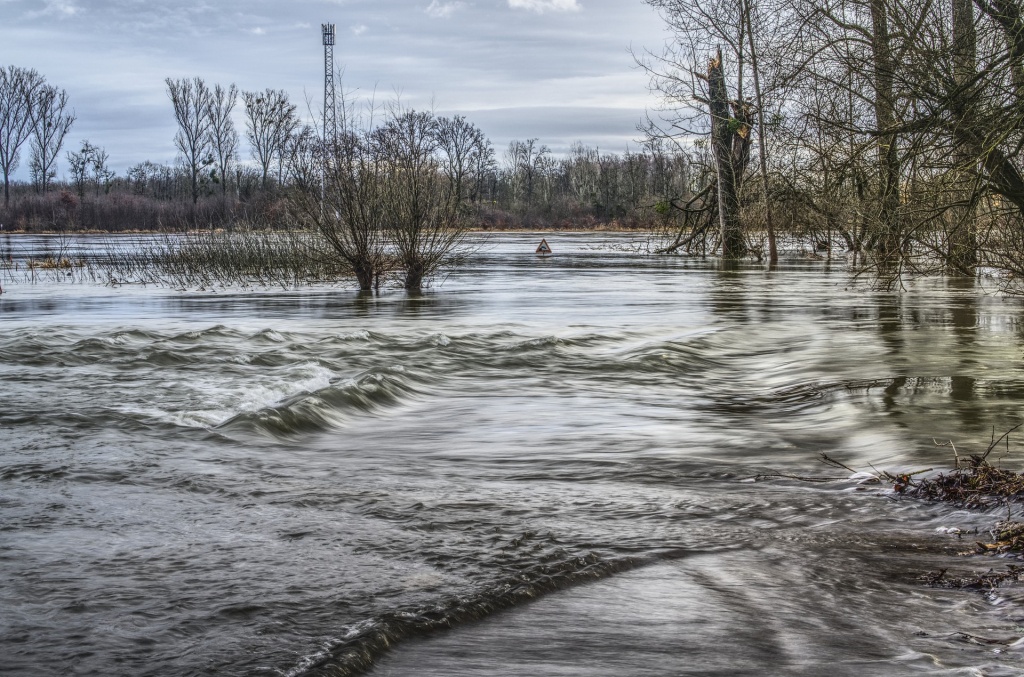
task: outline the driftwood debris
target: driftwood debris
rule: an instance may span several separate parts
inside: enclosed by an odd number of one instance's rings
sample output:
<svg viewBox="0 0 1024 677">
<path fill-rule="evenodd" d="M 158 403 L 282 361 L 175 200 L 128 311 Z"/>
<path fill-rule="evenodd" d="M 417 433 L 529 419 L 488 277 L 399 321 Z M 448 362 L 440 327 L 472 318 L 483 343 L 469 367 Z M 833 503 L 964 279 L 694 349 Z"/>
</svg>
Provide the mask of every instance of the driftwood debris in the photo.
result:
<svg viewBox="0 0 1024 677">
<path fill-rule="evenodd" d="M 859 482 L 891 486 L 896 498 L 913 498 L 946 503 L 968 510 L 991 510 L 1005 505 L 1007 510 L 1006 519 L 999 521 L 989 531 L 991 542 L 976 541 L 973 548 L 959 553 L 963 555 L 986 555 L 1024 559 L 1024 522 L 1011 520 L 1011 505 L 1024 502 L 1024 474 L 1001 468 L 989 462 L 990 456 L 1002 443 L 1009 454 L 1009 435 L 1024 424 L 1018 424 L 996 439 L 994 431 L 991 442 L 983 453 L 962 455 L 951 441 L 937 445 L 953 449 L 954 463 L 952 470 L 932 475 L 932 468 L 912 472 L 894 473 L 872 468 L 872 472 L 858 471 L 822 452 L 821 461 L 832 468 L 850 472 L 849 476 L 801 476 L 777 473 L 759 475 L 753 479 L 792 479 L 805 482 L 831 482 L 855 480 Z M 961 576 L 948 575 L 947 569 L 920 575 L 918 580 L 934 587 L 990 591 L 1003 583 L 1019 581 L 1024 577 L 1024 566 L 1014 564 L 1001 571 L 990 569 L 982 573 L 971 573 Z M 962 538 L 966 531 L 948 530 Z"/>
<path fill-rule="evenodd" d="M 965 457 L 961 456 L 951 442 L 939 446 L 950 446 L 954 454 L 954 468 L 949 472 L 932 477 L 917 479 L 905 475 L 897 476 L 897 481 L 893 485 L 894 490 L 906 496 L 930 500 L 948 502 L 967 509 L 989 509 L 1013 500 L 1024 499 L 1024 474 L 1002 469 L 989 463 L 988 457 L 1002 442 L 1006 441 L 1008 453 L 1009 435 L 1021 426 L 1013 427 L 997 439 L 993 437 L 992 442 L 983 454 L 970 454 Z"/>
</svg>

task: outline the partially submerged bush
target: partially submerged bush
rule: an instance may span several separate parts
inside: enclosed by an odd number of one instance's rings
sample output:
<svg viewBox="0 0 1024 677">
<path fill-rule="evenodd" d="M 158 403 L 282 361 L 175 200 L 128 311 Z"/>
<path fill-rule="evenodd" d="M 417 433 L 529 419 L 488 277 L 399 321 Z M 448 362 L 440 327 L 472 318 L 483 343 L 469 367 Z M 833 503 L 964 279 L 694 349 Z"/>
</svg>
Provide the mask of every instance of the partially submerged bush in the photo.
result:
<svg viewBox="0 0 1024 677">
<path fill-rule="evenodd" d="M 166 284 L 184 288 L 205 288 L 217 286 L 271 286 L 292 287 L 310 284 L 332 283 L 349 276 L 352 272 L 335 258 L 325 254 L 326 245 L 316 233 L 246 229 L 232 232 L 218 231 L 201 232 L 185 236 L 167 236 L 152 240 L 112 240 L 108 255 L 91 263 L 90 269 L 94 277 L 112 283 Z"/>
<path fill-rule="evenodd" d="M 289 194 L 290 214 L 299 227 L 319 233 L 335 257 L 349 265 L 363 291 L 379 286 L 380 278 L 393 270 L 400 272 L 404 288 L 418 291 L 426 280 L 460 253 L 469 223 L 469 194 L 465 179 L 470 166 L 486 147 L 486 140 L 476 127 L 462 119 L 437 118 L 431 113 L 404 111 L 396 107 L 389 111 L 383 124 L 375 125 L 371 116 L 365 124 L 346 108 L 345 127 L 337 136 L 320 139 L 309 137 L 295 149 L 291 161 L 294 186 Z"/>
</svg>

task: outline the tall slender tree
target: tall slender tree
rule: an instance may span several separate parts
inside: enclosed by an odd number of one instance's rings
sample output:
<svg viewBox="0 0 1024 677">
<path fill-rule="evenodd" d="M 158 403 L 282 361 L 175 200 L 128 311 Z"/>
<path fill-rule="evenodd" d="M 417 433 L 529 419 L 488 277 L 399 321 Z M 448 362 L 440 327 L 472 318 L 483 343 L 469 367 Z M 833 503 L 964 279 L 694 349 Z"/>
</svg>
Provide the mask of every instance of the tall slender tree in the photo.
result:
<svg viewBox="0 0 1024 677">
<path fill-rule="evenodd" d="M 870 43 L 872 54 L 874 97 L 879 178 L 878 246 L 884 257 L 893 258 L 903 244 L 899 213 L 901 169 L 896 129 L 896 91 L 894 86 L 895 66 L 889 30 L 889 18 L 886 0 L 869 0 L 872 30 Z"/>
<path fill-rule="evenodd" d="M 232 117 L 232 112 L 237 102 L 238 88 L 232 83 L 226 90 L 218 83 L 211 92 L 207 108 L 210 127 L 210 141 L 218 172 L 218 177 L 223 194 L 227 193 L 230 170 L 237 158 L 239 139 Z"/>
<path fill-rule="evenodd" d="M 38 189 L 45 194 L 51 181 L 56 175 L 56 161 L 65 139 L 75 120 L 74 110 L 68 110 L 69 98 L 66 90 L 49 85 L 44 85 L 37 88 L 32 106 L 33 132 L 31 143 L 31 152 L 30 169 Z"/>
<path fill-rule="evenodd" d="M 947 264 L 953 272 L 972 275 L 978 262 L 977 228 L 974 217 L 974 203 L 973 176 L 976 172 L 974 168 L 978 161 L 968 144 L 956 143 L 956 159 L 952 181 L 957 188 L 955 198 L 957 203 L 950 212 L 952 220 L 948 241 Z M 951 0 L 952 8 L 953 71 L 957 96 L 964 104 L 960 117 L 968 124 L 972 124 L 974 101 L 969 94 L 976 74 L 976 61 L 977 39 L 975 25 L 974 8 L 971 0 Z"/>
<path fill-rule="evenodd" d="M 767 166 L 768 150 L 767 132 L 764 114 L 765 103 L 762 93 L 757 46 L 755 40 L 755 33 L 752 8 L 752 0 L 740 0 L 743 20 L 747 27 L 746 33 L 749 49 L 755 96 L 757 122 L 759 166 L 761 176 L 763 203 L 769 250 L 769 264 L 773 266 L 778 263 L 778 255 L 772 209 L 769 179 Z"/>
<path fill-rule="evenodd" d="M 203 170 L 214 162 L 211 152 L 211 119 L 209 112 L 211 93 L 208 87 L 200 77 L 190 79 L 184 78 L 176 80 L 169 78 L 165 79 L 178 128 L 174 141 L 181 154 L 181 161 L 189 176 L 193 203 L 197 203 L 200 193 L 200 176 Z"/>
<path fill-rule="evenodd" d="M 300 123 L 297 115 L 297 107 L 289 101 L 288 93 L 283 90 L 267 89 L 263 92 L 247 91 L 242 94 L 247 116 L 247 138 L 250 144 L 253 158 L 257 160 L 262 170 L 262 186 L 266 188 L 271 164 L 277 160 L 280 174 L 281 165 L 284 161 L 290 138 L 298 128 Z"/>
<path fill-rule="evenodd" d="M 0 68 L 0 169 L 3 173 L 4 181 L 4 201 L 5 207 L 10 205 L 10 177 L 19 165 L 22 145 L 30 138 L 33 128 L 33 107 L 36 100 L 36 91 L 44 85 L 44 78 L 34 70 L 11 65 Z"/>
</svg>

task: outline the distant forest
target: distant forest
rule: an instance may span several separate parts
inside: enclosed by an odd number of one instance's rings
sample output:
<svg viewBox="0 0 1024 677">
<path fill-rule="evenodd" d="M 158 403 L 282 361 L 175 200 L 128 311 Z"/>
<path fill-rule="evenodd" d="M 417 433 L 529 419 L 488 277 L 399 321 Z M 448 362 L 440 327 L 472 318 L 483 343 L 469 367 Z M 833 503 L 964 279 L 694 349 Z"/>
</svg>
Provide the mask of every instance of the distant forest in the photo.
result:
<svg viewBox="0 0 1024 677">
<path fill-rule="evenodd" d="M 175 164 L 138 163 L 121 175 L 110 169 L 111 158 L 101 146 L 88 140 L 66 149 L 75 120 L 66 91 L 49 84 L 34 70 L 12 66 L 0 70 L 0 131 L 4 135 L 0 150 L 0 167 L 4 174 L 4 200 L 0 220 L 8 231 L 177 231 L 200 228 L 277 227 L 284 225 L 285 199 L 303 162 L 297 156 L 307 150 L 312 140 L 322 139 L 322 130 L 304 123 L 284 90 L 240 91 L 234 86 L 209 85 L 200 78 L 167 80 L 168 114 L 174 114 L 179 128 L 174 140 L 180 156 Z M 499 154 L 480 130 L 459 116 L 435 119 L 442 145 L 454 132 L 465 132 L 450 153 L 464 153 L 467 206 L 473 210 L 475 227 L 500 229 L 530 227 L 581 228 L 601 226 L 633 229 L 645 225 L 660 195 L 685 193 L 693 181 L 685 154 L 668 152 L 656 141 L 634 153 L 610 154 L 576 143 L 564 157 L 557 157 L 538 139 L 514 141 Z M 27 158 L 30 182 L 10 181 L 24 154 Z M 342 103 L 349 124 L 373 114 Z M 237 130 L 232 117 L 237 108 L 245 112 L 245 130 Z"/>
</svg>

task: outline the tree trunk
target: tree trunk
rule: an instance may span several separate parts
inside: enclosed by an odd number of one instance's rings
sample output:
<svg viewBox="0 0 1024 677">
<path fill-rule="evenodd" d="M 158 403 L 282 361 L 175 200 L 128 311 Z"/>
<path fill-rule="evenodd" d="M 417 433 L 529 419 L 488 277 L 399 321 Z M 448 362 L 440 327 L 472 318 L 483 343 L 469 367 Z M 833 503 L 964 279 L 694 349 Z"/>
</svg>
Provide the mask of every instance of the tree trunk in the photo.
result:
<svg viewBox="0 0 1024 677">
<path fill-rule="evenodd" d="M 872 45 L 874 73 L 875 101 L 874 105 L 878 132 L 877 138 L 879 170 L 879 212 L 877 242 L 884 258 L 890 258 L 899 252 L 902 245 L 902 237 L 898 214 L 900 199 L 899 189 L 900 163 L 895 134 L 891 131 L 895 124 L 894 71 L 885 0 L 870 0 L 870 9 L 872 21 Z"/>
<path fill-rule="evenodd" d="M 949 212 L 953 222 L 948 238 L 947 264 L 951 271 L 971 275 L 978 263 L 976 226 L 974 217 L 972 180 L 978 160 L 969 146 L 960 142 L 956 151 L 953 179 L 959 186 L 954 192 L 960 204 Z M 952 0 L 954 73 L 956 84 L 956 97 L 964 102 L 961 124 L 970 125 L 974 116 L 970 84 L 976 73 L 976 33 L 972 0 Z"/>
<path fill-rule="evenodd" d="M 368 291 L 373 289 L 375 280 L 375 268 L 370 262 L 364 261 L 358 261 L 353 266 L 353 271 L 355 275 L 361 291 Z"/>
<path fill-rule="evenodd" d="M 1005 34 L 1006 44 L 1015 96 L 1020 104 L 1024 101 L 1024 21 L 1019 3 L 1014 0 L 974 0 L 978 7 L 982 12 L 997 23 Z"/>
<path fill-rule="evenodd" d="M 739 203 L 738 199 L 739 181 L 737 174 L 737 160 L 742 161 L 742 143 L 736 145 L 734 137 L 740 135 L 737 123 L 730 115 L 721 48 L 714 58 L 710 60 L 708 69 L 709 105 L 711 116 L 711 149 L 715 160 L 718 189 L 719 218 L 721 231 L 722 257 L 726 259 L 741 258 L 745 253 L 745 242 L 739 222 Z M 738 159 L 735 152 L 738 146 L 740 152 Z"/>
<path fill-rule="evenodd" d="M 409 291 L 417 291 L 421 290 L 425 272 L 424 267 L 421 261 L 412 261 L 407 264 L 405 272 L 404 288 Z"/>
<path fill-rule="evenodd" d="M 769 266 L 775 266 L 778 262 L 778 254 L 773 223 L 769 190 L 767 163 L 767 140 L 764 119 L 764 106 L 760 84 L 759 72 L 751 18 L 750 0 L 742 0 L 743 13 L 747 28 L 747 37 L 749 45 L 755 95 L 755 101 L 757 108 L 757 120 L 760 170 L 762 181 L 765 216 L 769 250 Z"/>
</svg>

